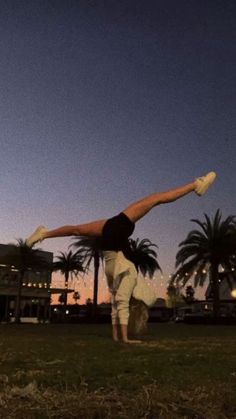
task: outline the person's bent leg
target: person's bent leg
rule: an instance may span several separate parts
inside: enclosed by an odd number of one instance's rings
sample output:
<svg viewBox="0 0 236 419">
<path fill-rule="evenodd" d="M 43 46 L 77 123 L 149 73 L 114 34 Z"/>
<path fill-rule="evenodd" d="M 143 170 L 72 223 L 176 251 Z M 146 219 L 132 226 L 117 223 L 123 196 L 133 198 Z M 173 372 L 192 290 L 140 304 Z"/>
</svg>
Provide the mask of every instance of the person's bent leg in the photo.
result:
<svg viewBox="0 0 236 419">
<path fill-rule="evenodd" d="M 39 226 L 33 233 L 33 234 L 26 239 L 26 243 L 28 246 L 32 246 L 36 243 L 43 240 L 50 238 L 54 238 L 70 236 L 101 236 L 103 227 L 106 221 L 107 220 L 100 220 L 89 223 L 78 225 L 66 225 L 53 230 L 49 230 L 43 226 Z"/>
<path fill-rule="evenodd" d="M 212 183 L 214 182 L 216 175 L 214 172 L 210 172 L 205 176 L 201 177 L 192 182 L 176 188 L 167 191 L 154 193 L 130 205 L 124 210 L 122 211 L 131 221 L 135 223 L 137 221 L 150 211 L 154 207 L 158 205 L 172 202 L 192 192 L 196 193 L 200 196 L 204 194 Z"/>
</svg>

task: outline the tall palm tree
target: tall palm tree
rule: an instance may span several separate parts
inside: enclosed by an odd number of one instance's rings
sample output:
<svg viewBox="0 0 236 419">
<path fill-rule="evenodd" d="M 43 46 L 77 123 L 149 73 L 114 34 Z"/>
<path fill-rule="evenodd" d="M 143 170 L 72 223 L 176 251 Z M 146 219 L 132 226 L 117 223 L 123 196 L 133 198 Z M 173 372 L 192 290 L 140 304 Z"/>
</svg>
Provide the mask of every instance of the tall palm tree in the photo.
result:
<svg viewBox="0 0 236 419">
<path fill-rule="evenodd" d="M 92 262 L 94 266 L 94 280 L 93 299 L 93 303 L 94 317 L 96 314 L 97 309 L 98 289 L 98 281 L 99 275 L 100 259 L 102 259 L 102 254 L 101 237 L 90 237 L 80 236 L 80 238 L 75 238 L 76 241 L 71 245 L 79 250 L 76 251 L 78 252 L 86 262 L 85 268 L 87 272 L 88 269 Z"/>
<path fill-rule="evenodd" d="M 41 249 L 34 249 L 26 245 L 26 242 L 22 239 L 18 239 L 17 244 L 13 244 L 9 245 L 9 252 L 6 258 L 6 263 L 14 266 L 19 272 L 17 284 L 17 290 L 15 310 L 15 322 L 20 324 L 20 306 L 21 302 L 22 286 L 24 278 L 26 272 L 30 270 L 35 271 L 44 271 L 46 270 L 51 271 L 52 266 L 43 255 Z"/>
<path fill-rule="evenodd" d="M 73 278 L 73 276 L 78 276 L 80 272 L 85 272 L 85 268 L 83 266 L 83 262 L 81 256 L 77 253 L 73 254 L 72 251 L 67 252 L 60 252 L 59 256 L 57 256 L 57 260 L 53 263 L 53 271 L 59 271 L 64 275 L 65 279 L 64 290 L 65 288 L 64 295 L 64 300 L 63 298 L 64 305 L 66 308 L 67 302 L 67 293 L 69 277 Z"/>
<path fill-rule="evenodd" d="M 132 260 L 135 265 L 137 270 L 141 272 L 143 276 L 147 275 L 152 278 L 156 270 L 162 270 L 157 260 L 157 252 L 152 248 L 158 248 L 158 246 L 154 244 L 147 238 L 140 240 L 138 237 L 136 240 L 132 239 L 129 239 L 130 245 L 130 251 Z"/>
<path fill-rule="evenodd" d="M 219 271 L 220 265 L 228 274 L 228 280 L 230 283 L 230 273 L 235 266 L 236 244 L 236 229 L 235 216 L 228 216 L 223 222 L 219 208 L 212 220 L 205 213 L 205 221 L 200 221 L 195 219 L 191 220 L 199 226 L 202 231 L 194 230 L 190 232 L 185 240 L 178 245 L 181 247 L 176 256 L 176 271 L 171 280 L 177 282 L 182 281 L 183 286 L 192 278 L 194 278 L 194 286 L 203 285 L 208 277 L 212 291 L 213 297 L 213 312 L 216 319 L 219 315 L 220 306 L 219 291 Z"/>
</svg>

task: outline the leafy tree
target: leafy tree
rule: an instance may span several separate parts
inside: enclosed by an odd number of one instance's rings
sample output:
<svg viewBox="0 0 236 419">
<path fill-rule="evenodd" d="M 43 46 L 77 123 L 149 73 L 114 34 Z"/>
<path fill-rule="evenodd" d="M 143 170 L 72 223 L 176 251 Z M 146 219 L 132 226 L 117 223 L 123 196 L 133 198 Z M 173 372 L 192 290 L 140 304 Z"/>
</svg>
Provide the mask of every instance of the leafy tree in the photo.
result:
<svg viewBox="0 0 236 419">
<path fill-rule="evenodd" d="M 13 244 L 9 245 L 9 251 L 6 257 L 6 264 L 12 265 L 19 271 L 19 275 L 17 277 L 17 290 L 15 310 L 15 322 L 20 324 L 20 310 L 22 290 L 22 286 L 24 279 L 25 273 L 30 270 L 35 272 L 38 271 L 44 271 L 46 270 L 51 271 L 52 267 L 51 263 L 46 259 L 46 257 L 40 249 L 34 249 L 31 247 L 27 246 L 26 242 L 22 239 L 18 239 L 17 244 Z"/>
<path fill-rule="evenodd" d="M 220 306 L 219 291 L 219 269 L 221 265 L 228 274 L 228 280 L 230 284 L 230 274 L 235 266 L 236 240 L 236 229 L 235 216 L 228 216 L 225 220 L 221 220 L 222 217 L 219 208 L 212 220 L 204 213 L 205 221 L 200 221 L 196 219 L 190 221 L 197 224 L 201 230 L 192 230 L 184 241 L 179 244 L 180 249 L 176 256 L 176 271 L 171 279 L 177 283 L 182 281 L 183 287 L 190 279 L 194 278 L 194 286 L 203 286 L 207 278 L 208 279 L 212 290 L 213 298 L 213 312 L 216 319 L 219 315 Z"/>
</svg>

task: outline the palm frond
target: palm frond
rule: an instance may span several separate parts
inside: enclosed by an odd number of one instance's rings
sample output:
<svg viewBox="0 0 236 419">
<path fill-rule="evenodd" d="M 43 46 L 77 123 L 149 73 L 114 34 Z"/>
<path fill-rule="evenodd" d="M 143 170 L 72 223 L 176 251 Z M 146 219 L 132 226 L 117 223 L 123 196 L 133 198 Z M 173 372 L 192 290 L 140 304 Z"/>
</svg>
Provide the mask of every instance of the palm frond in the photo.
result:
<svg viewBox="0 0 236 419">
<path fill-rule="evenodd" d="M 235 216 L 230 215 L 224 220 L 222 220 L 222 215 L 219 208 L 212 219 L 206 213 L 204 221 L 194 219 L 190 220 L 199 226 L 200 230 L 194 230 L 190 231 L 185 240 L 178 244 L 180 248 L 176 255 L 176 270 L 173 276 L 173 280 L 179 282 L 181 281 L 184 286 L 190 278 L 194 278 L 194 286 L 198 285 L 202 286 L 207 278 L 209 279 L 208 270 L 211 274 L 211 281 L 218 281 L 218 270 L 220 265 L 224 266 L 229 273 L 236 262 L 236 227 Z M 215 286 L 216 293 L 219 286 Z M 214 272 L 213 279 L 212 272 Z M 217 299 L 216 295 L 214 298 Z"/>
<path fill-rule="evenodd" d="M 141 240 L 138 238 L 136 239 L 129 239 L 130 247 L 132 258 L 137 270 L 141 272 L 144 276 L 147 275 L 152 278 L 156 270 L 162 270 L 157 260 L 157 252 L 153 249 L 159 247 L 150 241 L 150 240 L 146 238 Z"/>
</svg>

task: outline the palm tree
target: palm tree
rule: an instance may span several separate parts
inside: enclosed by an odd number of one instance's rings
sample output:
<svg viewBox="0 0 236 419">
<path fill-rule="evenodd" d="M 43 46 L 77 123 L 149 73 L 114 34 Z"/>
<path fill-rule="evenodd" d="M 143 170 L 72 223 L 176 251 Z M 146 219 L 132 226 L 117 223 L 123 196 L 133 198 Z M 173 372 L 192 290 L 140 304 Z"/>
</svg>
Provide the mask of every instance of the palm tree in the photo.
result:
<svg viewBox="0 0 236 419">
<path fill-rule="evenodd" d="M 7 263 L 16 268 L 19 272 L 17 284 L 17 290 L 15 312 L 15 322 L 20 324 L 20 308 L 21 302 L 22 286 L 24 278 L 26 272 L 30 270 L 35 271 L 43 271 L 47 270 L 50 271 L 52 267 L 50 263 L 46 259 L 46 258 L 39 249 L 34 249 L 26 245 L 25 241 L 22 239 L 18 239 L 17 244 L 13 244 L 9 246 L 9 252 L 7 256 Z"/>
<path fill-rule="evenodd" d="M 77 277 L 80 272 L 85 272 L 85 268 L 83 266 L 82 259 L 80 255 L 78 253 L 74 254 L 70 250 L 68 253 L 64 252 L 60 252 L 59 256 L 57 256 L 57 260 L 53 263 L 53 271 L 59 271 L 63 274 L 65 278 L 65 282 L 64 286 L 65 290 L 63 298 L 64 305 L 66 308 L 67 302 L 67 293 L 69 277 L 70 275 L 72 279 L 74 275 L 75 276 Z"/>
<path fill-rule="evenodd" d="M 102 254 L 101 237 L 90 237 L 80 236 L 80 238 L 75 238 L 76 242 L 71 245 L 79 250 L 76 252 L 82 257 L 85 262 L 86 260 L 85 270 L 87 271 L 93 261 L 94 267 L 94 280 L 93 301 L 93 305 L 94 317 L 97 311 L 98 287 L 99 270 L 100 264 L 100 259 L 102 259 Z"/>
<path fill-rule="evenodd" d="M 187 283 L 190 278 L 194 277 L 194 286 L 203 286 L 208 277 L 213 296 L 213 312 L 216 319 L 219 315 L 220 306 L 219 291 L 219 268 L 222 267 L 228 274 L 228 280 L 230 284 L 230 273 L 235 266 L 236 242 L 236 229 L 235 216 L 228 216 L 223 222 L 221 219 L 221 211 L 218 209 L 212 221 L 205 213 L 205 220 L 201 221 L 194 219 L 192 221 L 200 226 L 202 231 L 196 230 L 191 231 L 185 240 L 178 245 L 181 247 L 176 256 L 176 271 L 171 280 L 177 282 L 182 281 L 183 286 Z"/>
<path fill-rule="evenodd" d="M 157 252 L 152 248 L 158 248 L 158 246 L 154 244 L 147 238 L 140 240 L 138 237 L 136 240 L 132 239 L 129 239 L 130 244 L 130 248 L 131 258 L 136 267 L 137 270 L 141 272 L 143 276 L 147 275 L 152 278 L 156 270 L 161 270 L 160 266 L 157 260 Z"/>
</svg>

